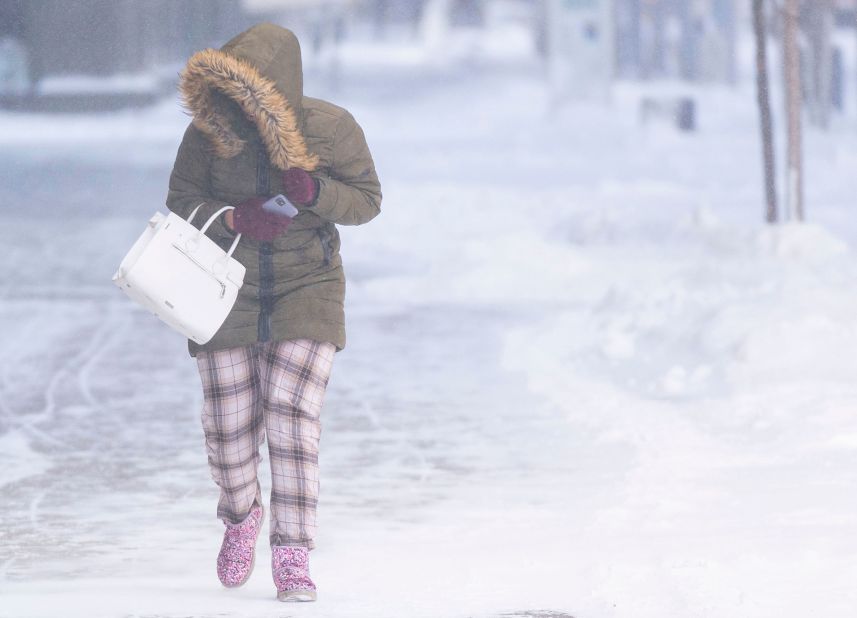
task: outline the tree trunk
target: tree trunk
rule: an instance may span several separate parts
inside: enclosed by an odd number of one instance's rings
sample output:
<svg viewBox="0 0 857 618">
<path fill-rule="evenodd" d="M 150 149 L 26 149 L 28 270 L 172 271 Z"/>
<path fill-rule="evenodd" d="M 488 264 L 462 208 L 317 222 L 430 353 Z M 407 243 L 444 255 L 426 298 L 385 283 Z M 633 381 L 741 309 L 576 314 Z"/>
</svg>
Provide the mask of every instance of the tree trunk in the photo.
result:
<svg viewBox="0 0 857 618">
<path fill-rule="evenodd" d="M 787 164 L 786 211 L 788 219 L 804 220 L 803 193 L 801 116 L 802 99 L 801 86 L 800 56 L 798 45 L 798 0 L 785 0 L 783 11 L 784 26 L 783 31 L 783 58 L 785 79 L 788 146 L 787 151 Z"/>
<path fill-rule="evenodd" d="M 775 223 L 777 219 L 777 199 L 775 181 L 775 166 L 773 140 L 772 118 L 769 97 L 769 81 L 767 65 L 766 30 L 764 0 L 753 0 L 752 8 L 756 47 L 756 70 L 757 92 L 763 152 L 764 179 L 766 200 L 765 219 L 768 223 Z"/>
</svg>

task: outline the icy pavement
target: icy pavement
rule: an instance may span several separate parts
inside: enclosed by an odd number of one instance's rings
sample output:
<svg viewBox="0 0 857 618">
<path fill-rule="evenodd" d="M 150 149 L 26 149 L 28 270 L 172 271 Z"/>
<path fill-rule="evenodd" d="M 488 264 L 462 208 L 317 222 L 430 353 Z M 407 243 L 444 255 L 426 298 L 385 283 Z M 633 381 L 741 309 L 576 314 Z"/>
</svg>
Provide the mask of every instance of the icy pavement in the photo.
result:
<svg viewBox="0 0 857 618">
<path fill-rule="evenodd" d="M 857 382 L 857 271 L 853 258 L 856 225 L 846 208 L 855 193 L 853 137 L 808 135 L 810 217 L 820 225 L 762 229 L 752 95 L 715 89 L 705 92 L 698 136 L 634 125 L 633 92 L 620 89 L 610 110 L 581 106 L 548 118 L 539 80 L 519 74 L 462 80 L 348 85 L 333 99 L 347 104 L 366 130 L 385 187 L 383 214 L 366 226 L 341 230 L 348 285 L 348 348 L 336 358 L 323 416 L 320 527 L 311 570 L 319 586 L 319 603 L 295 608 L 277 605 L 262 543 L 255 574 L 244 589 L 221 589 L 213 568 L 223 526 L 215 518 L 216 489 L 208 475 L 201 435 L 199 378 L 183 341 L 131 305 L 109 281 L 118 261 L 165 195 L 166 175 L 185 120 L 169 101 L 154 110 L 83 119 L 68 134 L 60 131 L 69 118 L 0 117 L 0 198 L 8 223 L 0 229 L 6 264 L 0 316 L 6 325 L 0 358 L 0 484 L 0 617 L 127 616 L 535 617 L 851 617 L 857 607 Z"/>
<path fill-rule="evenodd" d="M 48 240 L 60 231 L 49 221 L 22 220 L 14 229 L 32 231 L 16 241 L 46 247 L 38 266 L 49 285 L 12 284 L 3 306 L 3 318 L 21 323 L 4 342 L 6 363 L 2 365 L 4 500 L 2 515 L 3 580 L 0 616 L 96 615 L 284 615 L 273 599 L 266 547 L 261 550 L 254 579 L 238 592 L 221 590 L 212 569 L 223 526 L 214 519 L 216 492 L 208 476 L 198 419 L 201 400 L 198 377 L 181 341 L 98 282 L 94 273 L 110 270 L 116 249 L 81 257 L 78 295 L 63 284 L 63 257 L 50 253 Z M 541 527 L 562 533 L 570 495 L 593 502 L 609 479 L 592 474 L 623 454 L 613 450 L 572 458 L 563 455 L 584 438 L 527 393 L 522 377 L 505 373 L 499 366 L 503 334 L 530 317 L 513 309 L 424 305 L 418 309 L 379 305 L 351 311 L 349 351 L 339 354 L 324 413 L 319 548 L 313 554 L 313 572 L 323 594 L 313 613 L 320 615 L 395 615 L 407 607 L 412 615 L 458 615 L 463 611 L 516 610 L 521 585 L 533 590 L 556 564 L 530 545 Z M 76 246 L 92 233 L 83 223 L 62 222 L 67 246 Z M 549 540 L 556 559 L 572 550 L 570 533 Z M 564 593 L 558 589 L 538 593 L 539 605 L 560 606 Z M 108 225 L 116 233 L 136 231 L 138 220 Z"/>
</svg>

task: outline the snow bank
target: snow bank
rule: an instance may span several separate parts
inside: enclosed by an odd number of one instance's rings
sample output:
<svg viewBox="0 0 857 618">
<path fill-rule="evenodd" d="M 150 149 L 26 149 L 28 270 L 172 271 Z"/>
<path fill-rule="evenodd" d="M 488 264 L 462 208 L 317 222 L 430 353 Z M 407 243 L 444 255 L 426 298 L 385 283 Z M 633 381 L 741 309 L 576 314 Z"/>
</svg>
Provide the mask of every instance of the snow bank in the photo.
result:
<svg viewBox="0 0 857 618">
<path fill-rule="evenodd" d="M 809 224 L 764 228 L 753 88 L 699 88 L 699 133 L 685 136 L 662 126 L 637 127 L 636 105 L 643 89 L 670 90 L 666 85 L 619 85 L 610 106 L 551 108 L 535 65 L 500 73 L 453 64 L 449 74 L 424 68 L 425 50 L 408 48 L 398 62 L 375 65 L 397 49 L 352 49 L 341 91 L 325 93 L 311 74 L 306 89 L 346 105 L 365 128 L 385 190 L 381 217 L 365 226 L 341 229 L 348 285 L 349 347 L 333 380 L 324 467 L 323 541 L 313 562 L 324 586 L 324 599 L 308 610 L 320 616 L 486 616 L 551 610 L 602 618 L 851 616 L 855 607 L 857 414 L 855 223 L 850 206 L 856 191 L 854 132 L 807 135 Z M 38 286 L 11 279 L 2 315 L 24 325 L 8 337 L 2 377 L 11 408 L 59 443 L 39 441 L 18 424 L 0 442 L 12 556 L 3 556 L 2 616 L 97 615 L 124 615 L 277 614 L 264 572 L 239 591 L 217 590 L 212 561 L 220 532 L 198 432 L 199 392 L 182 343 L 131 311 L 103 303 L 112 268 L 158 200 L 186 120 L 172 100 L 153 110 L 88 117 L 0 115 L 0 143 L 33 207 L 3 234 L 15 273 L 26 273 Z M 109 176 L 95 190 L 87 173 L 52 176 L 77 218 L 47 217 L 53 194 L 40 193 L 45 173 L 32 160 L 59 168 L 71 158 Z M 123 167 L 154 169 L 120 211 L 111 189 Z M 50 473 L 49 465 L 76 472 L 63 483 L 51 476 L 51 505 L 26 474 Z M 114 445 L 112 466 L 97 458 L 106 443 Z M 44 528 L 62 555 L 46 554 Z"/>
</svg>

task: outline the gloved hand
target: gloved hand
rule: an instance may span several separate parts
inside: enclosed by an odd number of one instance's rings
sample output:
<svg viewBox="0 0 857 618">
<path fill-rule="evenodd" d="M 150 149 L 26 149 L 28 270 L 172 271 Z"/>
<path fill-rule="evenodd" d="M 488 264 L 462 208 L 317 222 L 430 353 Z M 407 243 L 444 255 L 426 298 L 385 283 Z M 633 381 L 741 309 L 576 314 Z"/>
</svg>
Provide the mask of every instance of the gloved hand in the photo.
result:
<svg viewBox="0 0 857 618">
<path fill-rule="evenodd" d="M 235 232 L 245 235 L 252 239 L 264 242 L 270 242 L 285 232 L 293 219 L 262 210 L 262 205 L 270 198 L 261 196 L 257 196 L 239 203 L 233 211 L 233 227 Z"/>
<path fill-rule="evenodd" d="M 292 203 L 298 206 L 309 206 L 316 200 L 319 190 L 319 185 L 318 180 L 312 177 L 306 170 L 299 168 L 290 168 L 282 173 L 283 193 Z"/>
</svg>

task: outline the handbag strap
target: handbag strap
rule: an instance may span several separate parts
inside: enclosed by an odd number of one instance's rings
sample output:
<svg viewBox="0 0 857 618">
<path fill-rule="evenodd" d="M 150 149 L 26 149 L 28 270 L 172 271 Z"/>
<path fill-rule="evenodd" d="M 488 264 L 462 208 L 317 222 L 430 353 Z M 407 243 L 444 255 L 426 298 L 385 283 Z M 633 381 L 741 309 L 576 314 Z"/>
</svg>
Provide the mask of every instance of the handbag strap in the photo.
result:
<svg viewBox="0 0 857 618">
<path fill-rule="evenodd" d="M 227 258 L 230 258 L 238 243 L 241 237 L 241 234 L 239 233 L 234 240 L 228 251 L 226 255 Z"/>
<path fill-rule="evenodd" d="M 213 214 L 210 217 L 199 231 L 198 236 L 204 234 L 213 222 L 219 215 L 228 210 L 234 210 L 235 206 L 228 205 L 221 208 Z M 241 233 L 238 233 L 226 255 L 227 259 L 231 257 L 241 237 Z M 202 202 L 194 208 L 187 219 L 187 223 L 191 223 L 197 212 L 206 202 Z"/>
<path fill-rule="evenodd" d="M 204 234 L 217 217 L 224 212 L 228 210 L 235 210 L 235 206 L 228 205 L 221 208 L 213 214 L 211 216 L 206 222 L 200 230 L 200 234 Z"/>
<path fill-rule="evenodd" d="M 186 220 L 188 223 L 192 223 L 192 221 L 198 211 L 206 202 L 202 202 L 196 206 L 190 214 Z"/>
<path fill-rule="evenodd" d="M 206 222 L 200 230 L 199 234 L 203 235 L 217 217 L 224 212 L 235 209 L 235 206 L 228 205 L 221 208 L 213 214 L 211 216 Z M 242 235 L 239 233 L 234 240 L 229 250 L 226 255 L 227 258 L 230 258 Z"/>
</svg>

